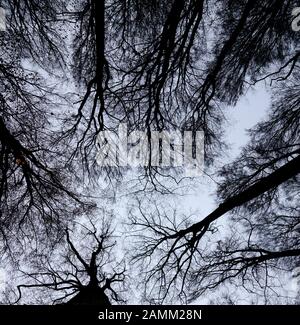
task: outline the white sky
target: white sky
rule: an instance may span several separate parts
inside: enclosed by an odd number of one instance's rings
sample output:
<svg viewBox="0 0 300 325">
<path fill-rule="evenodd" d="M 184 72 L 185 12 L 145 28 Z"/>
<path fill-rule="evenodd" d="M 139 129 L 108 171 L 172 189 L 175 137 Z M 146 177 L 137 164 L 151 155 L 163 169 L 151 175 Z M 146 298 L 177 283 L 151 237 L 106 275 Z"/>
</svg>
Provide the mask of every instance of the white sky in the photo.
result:
<svg viewBox="0 0 300 325">
<path fill-rule="evenodd" d="M 256 87 L 256 89 L 248 91 L 246 95 L 241 98 L 235 107 L 227 107 L 228 111 L 225 112 L 228 119 L 228 124 L 225 135 L 226 141 L 230 146 L 228 153 L 228 157 L 223 157 L 222 162 L 227 163 L 231 162 L 239 153 L 241 148 L 248 142 L 249 138 L 247 134 L 247 129 L 251 128 L 259 121 L 263 120 L 270 105 L 270 95 L 264 87 Z M 208 177 L 203 177 L 203 185 L 194 193 L 184 198 L 184 204 L 190 206 L 190 210 L 197 210 L 204 216 L 211 212 L 216 206 L 214 201 L 213 194 L 215 187 L 214 181 L 209 179 Z"/>
</svg>

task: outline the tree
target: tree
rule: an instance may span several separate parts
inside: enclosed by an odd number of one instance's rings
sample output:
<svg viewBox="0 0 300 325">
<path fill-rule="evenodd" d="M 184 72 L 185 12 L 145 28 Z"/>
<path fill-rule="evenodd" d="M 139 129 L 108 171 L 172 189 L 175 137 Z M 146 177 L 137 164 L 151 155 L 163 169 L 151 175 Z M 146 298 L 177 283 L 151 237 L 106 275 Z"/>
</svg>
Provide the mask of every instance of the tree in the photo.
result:
<svg viewBox="0 0 300 325">
<path fill-rule="evenodd" d="M 289 12 L 293 9 L 294 1 L 177 1 L 173 2 L 157 1 L 124 1 L 104 2 L 98 11 L 92 1 L 76 1 L 75 11 L 70 13 L 79 27 L 74 40 L 74 61 L 73 72 L 84 92 L 79 102 L 78 110 L 73 119 L 67 118 L 70 129 L 66 132 L 65 137 L 76 137 L 73 154 L 80 153 L 86 168 L 95 166 L 88 157 L 95 157 L 95 143 L 98 133 L 105 129 L 116 130 L 120 122 L 126 122 L 131 133 L 137 126 L 150 132 L 154 130 L 204 130 L 206 164 L 212 164 L 226 145 L 222 139 L 225 105 L 234 104 L 247 89 L 249 85 L 265 79 L 270 74 L 274 77 L 284 71 L 289 75 L 298 58 L 295 46 L 299 36 L 292 31 Z M 156 189 L 170 173 L 151 165 L 145 169 L 144 182 Z M 109 171 L 113 178 L 119 177 L 120 168 L 105 168 L 105 174 Z M 278 65 L 278 72 L 272 68 L 272 64 Z M 211 36 L 208 30 L 219 37 Z"/>
<path fill-rule="evenodd" d="M 56 68 L 64 66 L 61 44 L 61 35 L 57 32 L 58 24 L 55 20 L 57 10 L 63 3 L 59 1 L 54 1 L 48 4 L 37 1 L 10 1 L 2 4 L 6 8 L 7 31 L 1 32 L 0 41 L 1 46 L 0 73 L 1 86 L 0 105 L 1 112 L 0 121 L 0 149 L 1 169 L 0 202 L 1 210 L 0 215 L 1 247 L 13 254 L 13 246 L 20 244 L 18 249 L 22 249 L 22 241 L 32 241 L 33 237 L 51 238 L 55 240 L 60 236 L 61 222 L 69 220 L 76 214 L 88 209 L 90 205 L 84 205 L 73 190 L 64 166 L 61 153 L 64 148 L 54 145 L 54 139 L 57 138 L 53 124 L 55 108 L 61 100 L 53 86 L 45 85 L 45 76 L 47 72 L 53 74 Z M 42 65 L 44 70 L 44 76 L 38 71 Z"/>
<path fill-rule="evenodd" d="M 269 287 L 270 277 L 267 267 L 280 268 L 284 267 L 290 270 L 298 264 L 299 248 L 297 237 L 298 211 L 297 203 L 298 189 L 299 159 L 299 123 L 297 87 L 299 51 L 294 51 L 293 45 L 297 35 L 292 34 L 287 18 L 292 2 L 247 2 L 223 1 L 224 7 L 216 13 L 222 23 L 222 38 L 217 39 L 215 57 L 206 72 L 207 76 L 201 84 L 199 90 L 202 95 L 197 102 L 199 108 L 209 111 L 209 102 L 235 103 L 251 79 L 253 84 L 266 79 L 279 84 L 275 88 L 275 97 L 269 119 L 251 131 L 252 140 L 237 160 L 222 169 L 218 175 L 222 177 L 218 192 L 221 203 L 212 213 L 196 222 L 184 227 L 184 223 L 177 222 L 171 216 L 167 217 L 158 210 L 156 216 L 139 210 L 132 218 L 133 222 L 142 232 L 140 249 L 134 257 L 137 261 L 149 262 L 154 260 L 146 272 L 147 284 L 156 292 L 159 301 L 163 301 L 178 283 L 178 292 L 189 299 L 195 299 L 208 289 L 212 289 L 232 278 L 241 277 L 243 285 L 247 280 L 254 291 L 255 279 L 263 287 Z M 219 236 L 213 240 L 217 225 L 216 221 L 227 213 L 231 213 L 235 231 L 243 232 L 239 237 L 235 234 Z M 280 66 L 269 73 L 270 62 L 275 62 Z M 265 277 L 261 278 L 261 269 L 265 269 Z M 286 60 L 287 53 L 291 53 L 290 58 Z M 282 29 L 278 31 L 279 22 Z M 213 247 L 209 249 L 208 243 Z"/>
<path fill-rule="evenodd" d="M 151 158 L 151 132 L 178 129 L 182 131 L 205 131 L 205 146 L 206 174 L 217 179 L 218 206 L 207 216 L 188 219 L 185 213 L 178 217 L 176 211 L 164 210 L 154 202 L 143 205 L 139 189 L 150 189 L 151 193 L 171 194 L 170 179 L 178 187 L 182 174 L 151 165 L 137 170 L 139 187 L 135 185 L 133 198 L 137 198 L 137 206 L 131 212 L 131 221 L 140 234 L 140 246 L 133 260 L 141 262 L 147 286 L 146 297 L 160 303 L 173 297 L 173 292 L 188 300 L 194 300 L 208 290 L 228 282 L 237 283 L 238 278 L 250 290 L 275 287 L 273 270 L 285 268 L 289 270 L 299 265 L 298 219 L 299 171 L 299 99 L 298 93 L 299 35 L 291 29 L 291 13 L 297 2 L 292 0 L 228 0 L 118 1 L 77 0 L 71 3 L 61 0 L 51 2 L 14 0 L 0 2 L 8 11 L 7 32 L 0 34 L 0 109 L 0 159 L 1 163 L 0 202 L 0 228 L 5 250 L 18 259 L 17 249 L 35 243 L 38 251 L 43 238 L 52 239 L 52 247 L 60 244 L 65 228 L 71 228 L 76 216 L 86 217 L 94 207 L 85 198 L 96 188 L 86 189 L 86 185 L 93 185 L 93 178 L 100 174 L 109 179 L 114 187 L 124 173 L 122 167 L 98 168 L 95 162 L 98 135 L 105 130 L 116 132 L 120 122 L 127 123 L 129 135 L 137 129 L 146 129 Z M 216 170 L 222 151 L 227 149 L 222 135 L 226 116 L 226 106 L 235 104 L 251 87 L 268 82 L 273 94 L 272 106 L 267 119 L 250 130 L 251 139 L 235 161 Z M 102 302 L 108 302 L 104 295 L 106 288 L 105 276 L 97 279 L 95 259 L 106 251 L 93 231 L 88 234 L 98 243 L 88 262 L 76 248 L 68 233 L 66 239 L 72 255 L 80 263 L 85 276 L 84 283 L 76 279 L 67 287 L 64 271 L 49 270 L 33 273 L 34 280 L 43 287 L 58 290 L 77 290 L 78 295 L 70 301 L 94 301 L 95 291 Z M 115 272 L 107 281 L 123 277 L 123 273 Z M 223 219 L 227 222 L 225 232 L 219 226 Z M 42 266 L 39 254 L 35 254 L 37 266 Z M 188 182 L 193 187 L 196 181 L 192 179 Z"/>
<path fill-rule="evenodd" d="M 221 169 L 219 173 L 221 179 L 218 190 L 218 196 L 221 203 L 215 210 L 201 220 L 185 227 L 176 225 L 175 221 L 166 223 L 162 221 L 160 213 L 154 217 L 140 213 L 143 217 L 133 217 L 133 221 L 145 234 L 145 229 L 150 229 L 152 234 L 147 233 L 142 245 L 143 249 L 134 257 L 138 260 L 145 257 L 150 259 L 157 250 L 161 255 L 160 261 L 147 271 L 147 277 L 155 279 L 155 283 L 163 279 L 168 289 L 179 277 L 181 281 L 181 292 L 188 291 L 191 299 L 195 299 L 208 289 L 214 288 L 232 278 L 239 277 L 246 286 L 249 281 L 253 291 L 255 281 L 263 287 L 269 287 L 268 278 L 274 275 L 271 269 L 286 269 L 291 271 L 299 265 L 299 210 L 298 206 L 300 161 L 299 141 L 298 76 L 294 70 L 291 80 L 282 85 L 280 95 L 276 94 L 268 119 L 250 130 L 251 140 L 236 160 Z M 214 236 L 218 229 L 218 220 L 230 213 L 229 223 L 234 231 Z M 162 297 L 166 298 L 167 289 Z"/>
<path fill-rule="evenodd" d="M 23 291 L 29 291 L 29 295 L 35 292 L 34 296 L 25 300 L 32 304 L 40 301 L 36 298 L 36 292 L 31 290 L 39 290 L 39 295 L 43 296 L 43 291 L 52 300 L 47 299 L 49 303 L 57 304 L 82 305 L 90 305 L 107 306 L 111 304 L 110 300 L 118 302 L 123 301 L 117 292 L 113 288 L 116 284 L 119 289 L 118 283 L 123 283 L 125 279 L 125 269 L 121 263 L 116 263 L 113 258 L 112 250 L 116 243 L 111 239 L 112 233 L 109 224 L 103 221 L 100 232 L 96 228 L 93 222 L 90 220 L 89 228 L 84 225 L 80 225 L 74 228 L 72 233 L 76 234 L 77 240 L 80 237 L 84 239 L 84 245 L 81 245 L 81 253 L 75 246 L 70 237 L 70 229 L 65 229 L 65 242 L 60 244 L 48 255 L 38 256 L 37 260 L 33 260 L 33 264 L 29 271 L 20 270 L 21 278 L 17 282 L 24 281 L 17 286 L 17 293 L 18 297 L 15 303 L 21 302 L 24 295 Z M 81 231 L 81 237 L 77 235 Z M 116 267 L 111 267 L 113 263 Z M 65 249 L 62 245 L 66 245 Z"/>
</svg>

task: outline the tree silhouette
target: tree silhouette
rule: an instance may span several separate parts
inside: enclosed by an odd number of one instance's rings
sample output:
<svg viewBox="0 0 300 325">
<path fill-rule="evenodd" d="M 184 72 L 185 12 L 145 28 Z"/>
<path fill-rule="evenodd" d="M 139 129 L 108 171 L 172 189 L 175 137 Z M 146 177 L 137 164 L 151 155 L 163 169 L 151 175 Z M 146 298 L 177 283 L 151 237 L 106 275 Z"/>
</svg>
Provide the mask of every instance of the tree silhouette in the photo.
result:
<svg viewBox="0 0 300 325">
<path fill-rule="evenodd" d="M 275 289 L 274 277 L 284 269 L 290 271 L 299 265 L 299 111 L 299 34 L 291 29 L 292 13 L 298 2 L 293 0 L 160 0 L 116 0 L 36 1 L 14 0 L 1 2 L 7 13 L 7 30 L 0 32 L 0 213 L 1 250 L 20 268 L 19 250 L 26 256 L 26 247 L 33 245 L 37 272 L 25 271 L 26 284 L 19 285 L 20 298 L 23 288 L 42 288 L 64 293 L 58 300 L 75 304 L 106 304 L 119 299 L 111 284 L 124 280 L 124 271 L 116 271 L 107 277 L 102 270 L 109 262 L 104 259 L 110 249 L 108 228 L 104 228 L 99 238 L 94 224 L 87 234 L 97 244 L 89 253 L 79 250 L 66 230 L 67 253 L 59 255 L 65 262 L 66 270 L 52 267 L 49 254 L 41 257 L 40 252 L 48 245 L 61 248 L 65 229 L 71 229 L 76 217 L 86 218 L 95 207 L 89 198 L 92 191 L 96 192 L 94 178 L 100 174 L 115 187 L 127 169 L 118 166 L 101 168 L 96 166 L 97 136 L 106 129 L 117 133 L 120 122 L 127 123 L 129 135 L 138 129 L 147 131 L 150 160 L 152 131 L 204 131 L 206 175 L 216 178 L 218 206 L 208 215 L 191 218 L 177 215 L 177 211 L 165 211 L 155 203 L 143 203 L 140 196 L 143 190 L 155 193 L 172 194 L 170 179 L 178 188 L 183 178 L 179 171 L 150 165 L 137 170 L 139 185 L 134 185 L 137 206 L 131 210 L 129 216 L 140 245 L 135 247 L 134 260 L 142 265 L 147 299 L 160 303 L 175 296 L 192 302 L 206 292 L 227 283 L 241 283 L 247 290 L 258 291 L 262 288 Z M 220 158 L 228 146 L 223 137 L 227 106 L 234 105 L 253 86 L 268 84 L 272 94 L 272 103 L 267 118 L 249 130 L 250 140 L 238 157 L 230 163 L 218 168 Z M 192 188 L 196 181 L 190 178 L 189 184 Z M 222 221 L 226 220 L 226 231 L 222 229 Z M 28 278 L 34 280 L 33 284 L 27 283 Z"/>
<path fill-rule="evenodd" d="M 1 33 L 0 38 L 1 50 L 0 69 L 1 90 L 0 101 L 0 145 L 1 170 L 0 201 L 1 210 L 0 214 L 1 248 L 11 248 L 19 243 L 19 249 L 22 249 L 22 241 L 37 237 L 57 239 L 57 234 L 64 228 L 60 225 L 63 220 L 70 220 L 76 213 L 88 209 L 74 192 L 65 170 L 63 161 L 56 158 L 62 157 L 61 152 L 63 148 L 53 145 L 53 140 L 57 137 L 53 123 L 55 106 L 61 101 L 53 86 L 45 84 L 45 76 L 47 72 L 53 74 L 57 67 L 61 68 L 64 63 L 62 48 L 59 44 L 62 38 L 57 30 L 56 11 L 60 8 L 61 2 L 56 0 L 50 4 L 43 3 L 36 1 L 6 1 L 2 4 L 6 9 L 7 30 Z M 44 76 L 37 70 L 43 65 Z"/>
<path fill-rule="evenodd" d="M 57 260 L 51 260 L 50 256 L 41 256 L 37 264 L 35 261 L 35 272 L 29 272 L 21 270 L 22 276 L 22 281 L 27 282 L 17 286 L 18 295 L 17 304 L 23 297 L 22 292 L 26 290 L 30 292 L 37 289 L 42 290 L 47 294 L 54 292 L 53 301 L 48 303 L 76 305 L 92 305 L 107 306 L 111 304 L 110 299 L 118 302 L 123 301 L 116 292 L 113 287 L 115 283 L 123 283 L 125 276 L 125 270 L 120 264 L 109 271 L 105 271 L 105 266 L 113 264 L 112 249 L 115 244 L 111 238 L 112 233 L 109 224 L 103 223 L 100 235 L 94 224 L 90 220 L 90 227 L 80 226 L 84 233 L 85 242 L 81 253 L 75 246 L 70 237 L 70 230 L 66 229 L 65 233 L 66 241 L 65 240 L 66 249 L 59 248 Z M 29 302 L 34 303 L 34 301 Z"/>
<path fill-rule="evenodd" d="M 179 277 L 182 281 L 181 294 L 185 288 L 191 295 L 192 300 L 208 289 L 216 287 L 227 280 L 236 277 L 241 277 L 244 282 L 249 281 L 254 286 L 255 277 L 253 273 L 260 275 L 265 270 L 266 274 L 263 281 L 268 277 L 266 268 L 285 268 L 291 271 L 299 264 L 299 210 L 297 202 L 299 194 L 299 174 L 300 170 L 299 141 L 298 76 L 295 70 L 290 80 L 280 87 L 281 93 L 275 95 L 273 104 L 267 120 L 260 123 L 250 130 L 251 140 L 236 160 L 222 168 L 219 172 L 221 179 L 218 190 L 218 197 L 221 202 L 217 208 L 199 221 L 185 227 L 174 222 L 164 223 L 160 214 L 154 218 L 142 213 L 133 215 L 133 222 L 141 230 L 150 229 L 152 236 L 147 233 L 142 242 L 142 250 L 135 256 L 135 260 L 148 259 L 156 252 L 163 252 L 160 261 L 147 271 L 148 277 L 160 282 L 162 278 L 168 289 Z M 230 217 L 229 223 L 234 231 L 221 237 L 215 236 L 215 242 L 210 242 L 209 237 L 214 238 L 214 233 L 218 233 L 218 220 L 226 215 Z M 206 247 L 208 241 L 213 249 Z M 167 289 L 161 299 L 167 296 Z"/>
</svg>

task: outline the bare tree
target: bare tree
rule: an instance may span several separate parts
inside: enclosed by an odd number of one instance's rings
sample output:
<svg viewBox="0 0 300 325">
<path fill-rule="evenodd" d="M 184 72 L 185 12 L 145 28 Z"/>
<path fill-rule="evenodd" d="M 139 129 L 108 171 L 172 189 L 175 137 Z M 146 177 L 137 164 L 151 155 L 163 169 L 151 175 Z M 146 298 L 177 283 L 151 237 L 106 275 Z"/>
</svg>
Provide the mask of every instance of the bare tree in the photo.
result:
<svg viewBox="0 0 300 325">
<path fill-rule="evenodd" d="M 234 104 L 252 85 L 269 77 L 283 79 L 291 74 L 299 57 L 296 47 L 298 35 L 291 30 L 291 14 L 295 1 L 209 1 L 195 0 L 187 1 L 176 0 L 172 1 L 124 1 L 102 2 L 98 9 L 93 1 L 78 1 L 66 15 L 72 18 L 77 30 L 73 38 L 73 73 L 78 83 L 78 89 L 81 95 L 74 115 L 65 117 L 68 127 L 62 138 L 74 139 L 71 157 L 81 156 L 86 169 L 108 173 L 111 179 L 120 178 L 123 172 L 123 168 L 98 168 L 91 157 L 95 157 L 97 148 L 95 139 L 101 130 L 116 130 L 120 122 L 127 123 L 129 133 L 138 128 L 145 130 L 150 134 L 151 130 L 203 130 L 205 135 L 205 156 L 207 165 L 212 164 L 226 146 L 222 138 L 227 104 Z M 140 172 L 142 182 L 154 190 L 159 189 L 166 192 L 163 182 L 170 172 L 150 165 Z M 151 146 L 149 141 L 149 157 L 151 154 Z"/>
<path fill-rule="evenodd" d="M 112 252 L 115 242 L 111 239 L 112 234 L 109 224 L 103 223 L 100 233 L 91 221 L 89 228 L 83 225 L 79 226 L 82 235 L 77 238 L 76 243 L 80 237 L 84 239 L 84 245 L 78 245 L 80 249 L 76 248 L 71 236 L 70 230 L 66 229 L 65 244 L 67 248 L 63 248 L 61 243 L 58 248 L 49 255 L 40 256 L 34 262 L 32 271 L 25 271 L 21 270 L 21 278 L 24 282 L 17 286 L 18 298 L 16 304 L 24 298 L 24 288 L 29 295 L 39 293 L 38 297 L 43 297 L 42 292 L 51 297 L 45 300 L 50 304 L 55 304 L 59 303 L 75 305 L 110 305 L 112 300 L 119 303 L 123 301 L 113 287 L 121 288 L 117 283 L 123 284 L 125 277 L 125 269 L 121 263 L 115 263 Z M 34 298 L 30 303 L 35 303 L 40 300 Z M 55 255 L 55 260 L 50 257 Z"/>
<path fill-rule="evenodd" d="M 47 85 L 45 81 L 45 75 L 54 74 L 57 68 L 62 68 L 64 64 L 62 36 L 58 32 L 58 23 L 56 19 L 56 12 L 61 10 L 62 2 L 56 1 L 49 3 L 34 1 L 5 1 L 1 3 L 6 10 L 7 30 L 0 34 L 0 82 L 0 113 L 0 212 L 1 249 L 9 248 L 12 255 L 15 250 L 15 245 L 19 245 L 18 249 L 22 249 L 22 241 L 42 237 L 57 240 L 61 237 L 62 221 L 66 222 L 83 211 L 88 209 L 92 206 L 83 204 L 75 192 L 68 173 L 64 166 L 65 160 L 62 153 L 65 149 L 60 146 L 54 146 L 54 140 L 57 136 L 53 121 L 57 106 L 61 104 L 62 98 L 57 94 L 54 86 Z"/>
<path fill-rule="evenodd" d="M 221 177 L 218 192 L 220 204 L 214 211 L 197 222 L 185 225 L 175 218 L 162 216 L 159 209 L 156 214 L 149 215 L 140 207 L 140 211 L 132 216 L 133 223 L 143 232 L 141 249 L 135 257 L 136 261 L 149 261 L 158 253 L 158 263 L 153 263 L 146 273 L 147 282 L 151 285 L 158 285 L 161 291 L 159 299 L 165 299 L 170 289 L 179 281 L 179 292 L 184 295 L 188 295 L 188 299 L 195 299 L 208 289 L 213 289 L 226 282 L 241 279 L 243 284 L 248 284 L 254 290 L 255 284 L 264 288 L 274 289 L 270 283 L 276 274 L 275 270 L 287 270 L 291 272 L 299 263 L 299 209 L 298 205 L 299 193 L 300 151 L 299 144 L 299 98 L 298 75 L 295 70 L 289 81 L 277 88 L 272 107 L 267 120 L 250 129 L 251 141 L 236 160 L 221 169 L 219 173 Z M 235 231 L 223 232 L 218 229 L 222 219 L 227 216 L 228 224 Z"/>
<path fill-rule="evenodd" d="M 88 214 L 93 205 L 82 203 L 84 194 L 76 195 L 77 181 L 85 184 L 80 172 L 92 178 L 91 167 L 95 168 L 96 138 L 102 130 L 116 131 L 120 121 L 128 124 L 128 134 L 139 128 L 147 131 L 149 141 L 151 131 L 174 130 L 204 131 L 206 164 L 211 167 L 226 145 L 222 137 L 227 105 L 234 105 L 250 87 L 268 81 L 273 89 L 272 108 L 266 121 L 260 123 L 250 131 L 251 139 L 237 159 L 218 171 L 218 206 L 209 215 L 189 221 L 155 207 L 153 213 L 139 202 L 131 216 L 132 222 L 141 233 L 141 247 L 134 260 L 142 262 L 146 281 L 153 288 L 146 294 L 160 302 L 169 297 L 172 290 L 188 301 L 195 299 L 204 292 L 236 278 L 273 290 L 268 281 L 274 276 L 268 270 L 289 269 L 299 265 L 299 136 L 299 35 L 291 30 L 291 11 L 297 3 L 293 0 L 180 0 L 112 1 L 78 0 L 71 4 L 64 0 L 46 1 L 13 0 L 0 2 L 7 11 L 7 31 L 0 34 L 0 219 L 1 247 L 12 255 L 26 244 L 35 242 L 37 248 L 46 239 L 54 238 L 52 245 L 59 244 L 65 227 L 70 227 L 75 216 Z M 109 234 L 106 230 L 99 240 L 94 227 L 88 234 L 97 244 L 86 259 L 66 232 L 69 253 L 63 256 L 72 271 L 57 270 L 50 265 L 49 255 L 42 257 L 44 264 L 36 253 L 38 273 L 25 272 L 37 283 L 21 285 L 18 289 L 39 287 L 65 293 L 58 301 L 75 294 L 69 303 L 109 303 L 108 292 L 118 299 L 110 283 L 123 281 L 124 270 L 105 276 L 101 269 L 111 245 L 104 246 Z M 150 183 L 152 192 L 162 188 L 164 193 L 171 193 L 164 178 L 173 174 L 150 165 L 138 171 L 144 190 Z M 72 72 L 68 86 L 75 89 L 78 95 L 55 91 Z M 123 169 L 117 168 L 102 168 L 110 180 L 120 179 Z M 228 223 L 236 232 L 221 233 L 218 227 L 227 214 Z"/>
</svg>

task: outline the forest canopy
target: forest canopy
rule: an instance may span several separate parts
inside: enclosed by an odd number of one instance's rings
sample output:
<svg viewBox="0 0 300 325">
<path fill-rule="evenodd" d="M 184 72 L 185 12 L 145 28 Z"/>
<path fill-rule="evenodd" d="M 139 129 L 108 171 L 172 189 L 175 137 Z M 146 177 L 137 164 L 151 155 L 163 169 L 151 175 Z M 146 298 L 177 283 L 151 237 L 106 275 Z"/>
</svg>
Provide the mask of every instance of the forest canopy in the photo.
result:
<svg viewBox="0 0 300 325">
<path fill-rule="evenodd" d="M 298 288 L 287 295 L 285 289 L 292 276 L 297 276 L 300 265 L 299 216 L 300 129 L 299 48 L 300 34 L 297 30 L 297 1 L 287 0 L 101 0 L 48 1 L 42 0 L 1 0 L 0 5 L 5 28 L 0 30 L 0 248 L 2 255 L 0 263 L 4 277 L 1 299 L 2 303 L 17 304 L 55 304 L 60 303 L 106 305 L 114 303 L 183 303 L 203 301 L 204 297 L 215 303 L 241 303 L 243 298 L 256 303 L 297 303 L 299 298 Z M 190 132 L 195 141 L 197 132 L 203 132 L 204 167 L 199 177 L 186 177 L 182 169 L 164 165 L 162 157 L 159 164 L 150 164 L 155 149 L 151 144 L 151 133 Z M 124 167 L 117 159 L 115 166 L 98 166 L 96 159 L 99 149 L 99 136 L 104 132 L 117 133 L 120 123 L 126 124 L 128 137 L 138 131 L 144 131 L 149 162 L 146 166 Z M 251 91 L 255 92 L 259 88 L 267 89 L 271 99 L 264 118 L 248 130 L 248 141 L 235 157 L 230 156 L 230 146 L 225 136 L 229 118 L 228 111 Z M 211 191 L 204 185 L 213 182 L 214 207 L 207 215 L 200 211 L 191 213 L 186 203 L 189 193 L 196 193 L 197 200 L 206 200 Z M 155 153 L 164 158 L 161 144 Z M 170 144 L 172 152 L 181 147 Z M 194 156 L 196 148 L 191 145 Z"/>
</svg>

